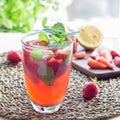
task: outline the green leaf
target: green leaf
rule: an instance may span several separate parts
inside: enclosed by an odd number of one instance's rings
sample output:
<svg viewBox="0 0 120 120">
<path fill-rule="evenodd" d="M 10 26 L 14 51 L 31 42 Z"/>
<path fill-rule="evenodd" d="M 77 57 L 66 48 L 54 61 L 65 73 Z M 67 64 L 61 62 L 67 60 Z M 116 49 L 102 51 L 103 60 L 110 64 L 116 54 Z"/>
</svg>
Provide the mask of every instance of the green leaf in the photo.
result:
<svg viewBox="0 0 120 120">
<path fill-rule="evenodd" d="M 45 32 L 40 32 L 39 35 L 38 41 L 47 41 L 45 42 L 49 43 L 49 41 L 48 37 Z"/>
<path fill-rule="evenodd" d="M 42 21 L 42 26 L 45 28 L 47 28 L 46 24 L 47 22 L 47 17 L 44 17 Z"/>
<path fill-rule="evenodd" d="M 43 55 L 41 50 L 39 48 L 35 48 L 35 49 L 31 51 L 30 55 L 31 59 L 38 63 L 42 58 Z"/>
<path fill-rule="evenodd" d="M 58 22 L 52 26 L 52 29 L 58 33 L 59 34 L 65 34 L 65 28 L 63 24 L 59 22 Z"/>
<path fill-rule="evenodd" d="M 56 6 L 59 5 L 55 3 L 55 0 L 49 0 L 51 1 L 47 0 L 0 0 L 0 21 L 1 19 L 0 26 L 0 31 L 2 28 L 2 30 L 4 29 L 10 31 L 26 32 L 30 31 L 33 27 L 34 24 L 38 18 L 38 16 L 42 11 L 42 13 L 49 9 L 49 7 L 54 6 L 52 5 Z M 45 23 L 44 24 L 45 26 Z"/>
<path fill-rule="evenodd" d="M 95 83 L 97 83 L 97 77 L 95 77 L 93 78 L 90 79 Z"/>
<path fill-rule="evenodd" d="M 60 37 L 60 35 L 55 31 L 49 28 L 45 28 L 42 30 L 46 32 L 57 36 Z"/>
<path fill-rule="evenodd" d="M 39 67 L 37 73 L 38 71 L 38 74 L 40 78 L 46 85 L 51 86 L 55 83 L 54 82 L 55 77 L 54 72 L 52 68 L 46 65 L 43 65 Z"/>
</svg>

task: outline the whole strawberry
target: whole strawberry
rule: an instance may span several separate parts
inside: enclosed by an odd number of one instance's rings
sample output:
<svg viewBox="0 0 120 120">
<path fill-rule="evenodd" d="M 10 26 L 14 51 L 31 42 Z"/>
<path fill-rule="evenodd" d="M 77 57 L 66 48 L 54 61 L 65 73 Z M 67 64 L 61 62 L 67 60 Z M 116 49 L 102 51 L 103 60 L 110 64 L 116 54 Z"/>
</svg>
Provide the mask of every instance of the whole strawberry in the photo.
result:
<svg viewBox="0 0 120 120">
<path fill-rule="evenodd" d="M 12 50 L 10 51 L 6 54 L 6 56 L 7 60 L 11 62 L 12 63 L 17 63 L 22 61 L 22 57 L 17 51 L 13 50 Z"/>
<path fill-rule="evenodd" d="M 97 84 L 95 83 L 97 82 L 92 81 L 90 82 L 85 83 L 85 85 L 83 87 L 82 95 L 84 99 L 92 99 L 92 98 L 97 96 L 99 92 L 99 88 Z M 95 77 L 95 79 L 96 79 L 96 78 Z"/>
</svg>

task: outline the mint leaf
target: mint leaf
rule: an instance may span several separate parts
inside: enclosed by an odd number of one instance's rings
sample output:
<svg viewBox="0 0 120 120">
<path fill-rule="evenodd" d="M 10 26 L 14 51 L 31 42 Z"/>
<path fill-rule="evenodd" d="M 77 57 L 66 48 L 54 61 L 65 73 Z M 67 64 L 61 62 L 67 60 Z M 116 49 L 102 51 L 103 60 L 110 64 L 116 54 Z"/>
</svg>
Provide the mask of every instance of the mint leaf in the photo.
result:
<svg viewBox="0 0 120 120">
<path fill-rule="evenodd" d="M 40 78 L 46 85 L 51 86 L 55 83 L 54 82 L 55 77 L 54 72 L 52 68 L 46 65 L 43 65 L 39 67 L 37 73 L 38 71 L 38 75 Z"/>
<path fill-rule="evenodd" d="M 49 41 L 48 37 L 45 32 L 39 32 L 39 36 L 38 41 L 47 41 L 45 42 L 49 43 Z"/>
<path fill-rule="evenodd" d="M 63 24 L 59 22 L 58 22 L 52 26 L 52 29 L 58 33 L 59 34 L 65 34 L 65 28 Z"/>
<path fill-rule="evenodd" d="M 45 28 L 49 27 L 47 26 L 46 25 L 47 21 L 47 17 L 43 18 L 42 22 L 42 26 Z"/>
<path fill-rule="evenodd" d="M 63 24 L 63 23 L 58 22 L 56 23 L 52 26 L 46 26 L 47 20 L 47 18 L 45 17 L 42 22 L 43 27 L 45 28 L 42 30 L 46 32 L 46 35 L 43 36 L 45 36 L 49 35 L 48 39 L 50 36 L 51 38 L 52 43 L 54 43 L 56 47 L 56 44 L 55 43 L 59 44 L 60 46 L 60 43 L 64 43 L 61 45 L 65 44 L 64 40 L 65 42 L 65 38 L 69 37 L 67 36 L 72 36 L 74 34 L 79 33 L 79 31 L 68 33 L 66 33 L 65 28 Z"/>
<path fill-rule="evenodd" d="M 31 51 L 30 55 L 31 59 L 35 61 L 35 62 L 39 62 L 42 58 L 43 55 L 41 50 L 39 48 L 35 48 L 35 49 Z"/>
</svg>

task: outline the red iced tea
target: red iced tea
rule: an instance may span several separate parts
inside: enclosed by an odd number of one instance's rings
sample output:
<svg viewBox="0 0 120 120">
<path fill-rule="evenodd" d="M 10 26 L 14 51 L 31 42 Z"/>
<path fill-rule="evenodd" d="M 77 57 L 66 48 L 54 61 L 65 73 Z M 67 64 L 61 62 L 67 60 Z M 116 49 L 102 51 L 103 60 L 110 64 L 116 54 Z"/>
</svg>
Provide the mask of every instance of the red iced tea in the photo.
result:
<svg viewBox="0 0 120 120">
<path fill-rule="evenodd" d="M 46 107 L 50 106 L 54 106 L 60 104 L 64 98 L 66 93 L 69 79 L 71 67 L 71 61 L 72 47 L 72 43 L 68 46 L 64 47 L 54 48 L 43 47 L 43 43 L 41 48 L 41 42 L 33 41 L 28 41 L 30 42 L 25 42 L 23 47 L 24 65 L 24 75 L 27 88 L 29 97 L 33 103 L 42 106 L 46 106 Z"/>
</svg>

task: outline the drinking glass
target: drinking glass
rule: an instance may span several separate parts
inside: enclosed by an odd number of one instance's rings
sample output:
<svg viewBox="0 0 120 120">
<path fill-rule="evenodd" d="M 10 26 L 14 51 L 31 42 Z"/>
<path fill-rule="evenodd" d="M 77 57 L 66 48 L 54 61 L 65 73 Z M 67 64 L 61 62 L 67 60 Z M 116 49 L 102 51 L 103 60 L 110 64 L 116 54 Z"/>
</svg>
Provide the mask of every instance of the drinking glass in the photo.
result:
<svg viewBox="0 0 120 120">
<path fill-rule="evenodd" d="M 36 111 L 40 113 L 53 113 L 59 110 L 60 107 L 65 97 L 68 86 L 71 68 L 72 65 L 71 62 L 73 47 L 73 43 L 70 37 L 65 39 L 66 43 L 66 44 L 59 46 L 55 45 L 55 46 L 50 45 L 46 45 L 46 42 L 44 42 L 38 41 L 39 30 L 34 32 L 30 33 L 22 38 L 21 42 L 22 42 L 23 63 L 24 71 L 24 77 L 27 90 L 29 98 L 30 98 L 32 105 L 35 110 Z"/>
</svg>

